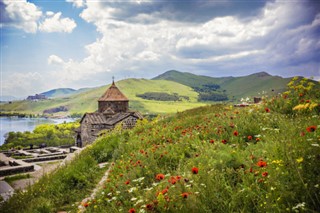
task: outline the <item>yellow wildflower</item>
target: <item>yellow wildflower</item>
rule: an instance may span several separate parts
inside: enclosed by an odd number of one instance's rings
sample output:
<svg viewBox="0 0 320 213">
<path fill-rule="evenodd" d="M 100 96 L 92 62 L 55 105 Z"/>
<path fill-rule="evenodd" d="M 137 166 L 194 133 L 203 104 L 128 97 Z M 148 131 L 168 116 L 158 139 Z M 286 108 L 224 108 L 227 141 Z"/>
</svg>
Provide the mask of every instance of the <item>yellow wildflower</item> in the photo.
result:
<svg viewBox="0 0 320 213">
<path fill-rule="evenodd" d="M 303 162 L 303 157 L 301 157 L 295 160 L 297 161 L 295 162 L 299 163 Z"/>
</svg>

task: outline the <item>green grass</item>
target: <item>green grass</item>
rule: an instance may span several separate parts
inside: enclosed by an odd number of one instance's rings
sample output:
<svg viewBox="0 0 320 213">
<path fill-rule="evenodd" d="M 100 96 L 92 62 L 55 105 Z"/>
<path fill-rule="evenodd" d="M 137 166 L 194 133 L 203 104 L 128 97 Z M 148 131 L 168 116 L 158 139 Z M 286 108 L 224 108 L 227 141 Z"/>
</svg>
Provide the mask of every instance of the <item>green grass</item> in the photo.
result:
<svg viewBox="0 0 320 213">
<path fill-rule="evenodd" d="M 291 78 L 284 78 L 277 76 L 272 76 L 265 73 L 258 73 L 246 76 L 240 77 L 224 77 L 216 78 L 212 77 L 195 75 L 190 73 L 185 73 L 177 71 L 169 71 L 153 79 L 169 80 L 176 82 L 192 87 L 198 87 L 205 84 L 217 84 L 221 86 L 221 90 L 225 90 L 231 100 L 234 97 L 238 99 L 243 98 L 257 96 L 267 95 L 272 96 L 276 95 L 280 92 L 284 92 L 286 88 L 287 82 L 288 84 Z M 261 93 L 264 91 L 264 94 Z"/>
<path fill-rule="evenodd" d="M 91 145 L 73 162 L 49 176 L 46 176 L 26 192 L 17 194 L 1 207 L 5 212 L 15 212 L 18 205 L 20 212 L 39 212 L 44 209 L 48 212 L 67 211 L 76 212 L 81 200 L 87 196 L 107 168 L 98 169 L 97 162 L 114 162 L 108 178 L 94 200 L 84 203 L 87 212 L 128 212 L 131 208 L 138 212 L 276 212 L 293 211 L 320 212 L 320 195 L 318 161 L 320 138 L 319 114 L 295 115 L 282 114 L 275 111 L 267 112 L 264 105 L 247 108 L 236 108 L 226 105 L 212 105 L 185 111 L 169 117 L 159 117 L 151 122 L 143 121 L 133 130 L 122 131 L 118 128 L 111 134 L 101 138 Z M 315 126 L 315 131 L 308 133 L 308 126 Z M 164 175 L 163 180 L 157 180 L 158 173 Z M 192 171 L 194 167 L 198 168 L 197 175 Z"/>
<path fill-rule="evenodd" d="M 155 114 L 168 113 L 175 113 L 175 112 L 200 106 L 205 105 L 204 103 L 198 103 L 197 98 L 198 94 L 189 87 L 175 82 L 160 80 L 132 79 L 128 79 L 117 82 L 116 84 L 121 91 L 127 96 L 130 101 L 129 104 L 131 110 L 137 110 L 143 113 Z M 12 102 L 12 104 L 1 104 L 1 110 L 14 112 L 29 113 L 42 114 L 43 110 L 61 106 L 66 106 L 70 111 L 66 114 L 78 113 L 93 112 L 97 110 L 97 101 L 104 93 L 110 85 L 105 86 L 92 89 L 79 94 L 69 96 L 62 98 L 58 98 L 36 102 L 24 101 L 20 101 Z M 145 100 L 136 96 L 137 94 L 141 94 L 147 92 L 165 92 L 170 94 L 177 93 L 182 96 L 188 96 L 191 100 L 188 102 L 162 102 Z M 64 115 L 67 113 L 64 112 L 59 115 Z"/>
<path fill-rule="evenodd" d="M 15 181 L 23 179 L 27 179 L 31 177 L 30 174 L 20 174 L 18 175 L 5 177 L 4 180 L 5 181 L 9 184 L 10 184 Z"/>
<path fill-rule="evenodd" d="M 177 113 L 173 116 L 162 116 L 150 121 L 143 120 L 132 130 L 122 130 L 118 127 L 108 135 L 100 138 L 90 145 L 71 163 L 42 178 L 25 192 L 18 192 L 0 207 L 3 212 L 54 212 L 63 211 L 78 212 L 77 205 L 86 206 L 86 212 L 320 212 L 320 181 L 319 158 L 320 136 L 320 90 L 314 89 L 305 81 L 294 80 L 289 93 L 284 97 L 280 96 L 269 100 L 264 100 L 264 103 L 245 108 L 235 108 L 226 104 L 205 106 Z M 100 162 L 108 162 L 112 166 L 108 177 L 94 199 L 82 204 L 82 199 L 88 197 L 103 174 L 108 168 L 98 168 Z M 295 104 L 307 106 L 294 110 Z"/>
</svg>

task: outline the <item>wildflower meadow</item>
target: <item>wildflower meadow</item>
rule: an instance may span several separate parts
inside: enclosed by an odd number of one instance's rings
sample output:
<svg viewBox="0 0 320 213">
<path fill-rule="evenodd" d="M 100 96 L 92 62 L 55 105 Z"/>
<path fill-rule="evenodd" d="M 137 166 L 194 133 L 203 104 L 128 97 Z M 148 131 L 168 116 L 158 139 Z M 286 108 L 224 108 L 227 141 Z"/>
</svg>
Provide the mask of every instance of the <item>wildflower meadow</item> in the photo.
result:
<svg viewBox="0 0 320 213">
<path fill-rule="evenodd" d="M 12 212 L 13 207 L 19 203 L 21 212 L 49 212 L 66 211 L 77 212 L 79 204 L 83 206 L 86 212 L 265 212 L 320 212 L 320 130 L 319 91 L 303 79 L 296 78 L 289 85 L 289 92 L 270 98 L 265 98 L 262 103 L 241 108 L 237 108 L 227 104 L 206 106 L 178 113 L 169 117 L 158 117 L 151 121 L 142 121 L 132 130 L 122 130 L 118 128 L 111 134 L 100 138 L 80 154 L 77 161 L 70 163 L 64 171 L 58 170 L 52 175 L 41 180 L 26 192 L 14 195 L 12 199 L 1 207 L 6 212 Z M 108 177 L 94 199 L 84 202 L 78 197 L 88 195 L 98 180 L 107 169 L 110 169 Z M 96 166 L 102 162 L 109 162 L 109 167 L 100 169 Z M 53 192 L 60 187 L 64 187 L 65 193 L 61 190 L 55 196 Z M 74 187 L 68 187 L 62 182 L 67 179 Z M 24 203 L 29 192 L 29 204 Z M 308 107 L 296 107 L 309 103 Z M 30 197 L 30 190 L 36 196 Z M 39 206 L 45 202 L 47 206 Z M 54 176 L 59 180 L 53 181 Z"/>
</svg>

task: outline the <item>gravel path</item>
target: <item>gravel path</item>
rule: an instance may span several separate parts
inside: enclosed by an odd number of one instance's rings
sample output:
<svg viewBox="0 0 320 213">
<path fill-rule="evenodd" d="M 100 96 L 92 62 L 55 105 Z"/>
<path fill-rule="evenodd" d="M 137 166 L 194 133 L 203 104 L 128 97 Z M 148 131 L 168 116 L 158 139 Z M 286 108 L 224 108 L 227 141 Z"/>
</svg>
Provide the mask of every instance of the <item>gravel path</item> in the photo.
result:
<svg viewBox="0 0 320 213">
<path fill-rule="evenodd" d="M 103 163 L 98 165 L 101 167 L 104 167 L 108 165 L 110 166 L 109 167 L 107 171 L 106 171 L 104 175 L 96 186 L 93 190 L 90 196 L 82 200 L 81 204 L 78 206 L 79 212 L 84 212 L 85 210 L 84 204 L 91 200 L 93 200 L 96 196 L 97 192 L 101 190 L 102 189 L 104 184 L 108 177 L 110 171 L 112 167 L 112 164 L 107 163 Z"/>
</svg>

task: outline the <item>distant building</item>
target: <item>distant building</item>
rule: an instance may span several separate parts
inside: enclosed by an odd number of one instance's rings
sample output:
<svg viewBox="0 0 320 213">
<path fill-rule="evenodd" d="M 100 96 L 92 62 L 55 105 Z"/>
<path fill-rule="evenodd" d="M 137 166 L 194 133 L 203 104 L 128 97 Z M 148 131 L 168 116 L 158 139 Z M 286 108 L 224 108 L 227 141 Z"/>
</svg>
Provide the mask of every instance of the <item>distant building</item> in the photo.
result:
<svg viewBox="0 0 320 213">
<path fill-rule="evenodd" d="M 106 92 L 98 99 L 98 111 L 91 113 L 85 113 L 80 121 L 80 127 L 76 131 L 76 146 L 81 147 L 91 143 L 98 137 L 101 130 L 112 130 L 117 124 L 121 123 L 123 129 L 133 128 L 136 124 L 137 120 L 143 119 L 143 116 L 139 112 L 129 111 L 129 101 L 125 95 L 119 90 L 113 81 L 112 85 L 108 88 Z"/>
<path fill-rule="evenodd" d="M 33 96 L 28 96 L 27 99 L 28 100 L 34 101 L 39 100 L 44 100 L 48 98 L 43 94 L 37 94 Z"/>
</svg>

